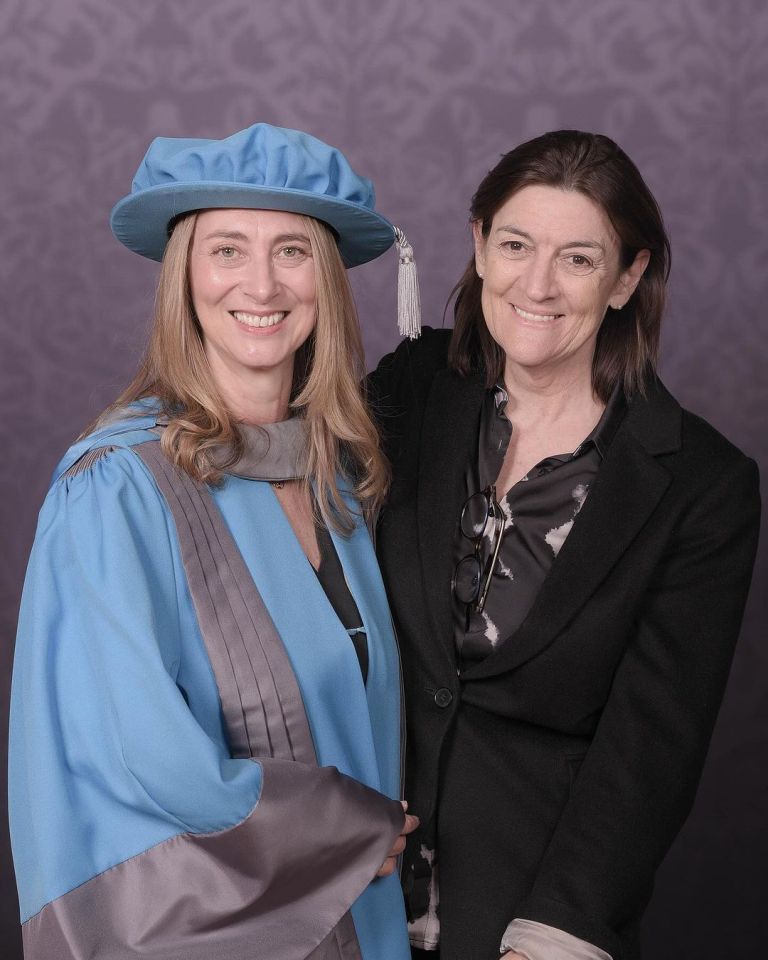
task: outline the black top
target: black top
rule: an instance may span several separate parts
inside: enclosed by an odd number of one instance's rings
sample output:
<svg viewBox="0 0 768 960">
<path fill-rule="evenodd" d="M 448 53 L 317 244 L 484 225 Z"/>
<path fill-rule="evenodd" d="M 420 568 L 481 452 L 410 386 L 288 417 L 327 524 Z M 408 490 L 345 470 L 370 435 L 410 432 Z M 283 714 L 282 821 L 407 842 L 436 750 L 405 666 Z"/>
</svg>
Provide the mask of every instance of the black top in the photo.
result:
<svg viewBox="0 0 768 960">
<path fill-rule="evenodd" d="M 404 342 L 369 378 L 369 398 L 378 418 L 393 474 L 390 496 L 377 525 L 377 549 L 401 650 L 408 736 L 404 793 L 422 825 L 409 837 L 401 871 L 410 911 L 417 916 L 428 907 L 429 857 L 439 856 L 441 960 L 483 960 L 496 955 L 507 924 L 517 916 L 564 930 L 622 960 L 638 960 L 639 924 L 656 868 L 689 811 L 727 675 L 747 591 L 759 527 L 759 488 L 756 466 L 701 419 L 681 409 L 659 381 L 651 378 L 644 394 L 633 394 L 577 519 L 513 640 L 459 674 L 450 597 L 456 527 L 466 492 L 465 473 L 476 452 L 485 387 L 482 372 L 463 376 L 446 366 L 450 331 L 425 330 L 420 340 Z"/>
<path fill-rule="evenodd" d="M 320 555 L 320 566 L 315 572 L 319 582 L 338 617 L 350 635 L 359 661 L 364 683 L 367 681 L 368 659 L 367 638 L 362 626 L 362 619 L 345 579 L 343 570 L 331 537 L 325 525 L 319 522 L 316 526 L 316 533 Z"/>
<path fill-rule="evenodd" d="M 455 641 L 463 667 L 483 659 L 515 632 L 525 618 L 553 562 L 570 531 L 614 435 L 626 412 L 623 393 L 616 391 L 598 423 L 589 435 L 573 452 L 549 457 L 539 462 L 528 474 L 515 484 L 499 502 L 505 517 L 503 539 L 484 608 L 481 613 L 471 612 L 467 630 L 466 607 L 453 598 Z M 498 385 L 486 393 L 482 407 L 476 457 L 467 466 L 465 476 L 467 495 L 484 489 L 498 477 L 514 429 L 505 412 L 509 397 L 505 388 Z M 454 554 L 456 563 L 474 548 L 461 533 L 458 526 Z M 493 523 L 486 528 L 484 548 L 489 549 L 493 537 Z"/>
</svg>

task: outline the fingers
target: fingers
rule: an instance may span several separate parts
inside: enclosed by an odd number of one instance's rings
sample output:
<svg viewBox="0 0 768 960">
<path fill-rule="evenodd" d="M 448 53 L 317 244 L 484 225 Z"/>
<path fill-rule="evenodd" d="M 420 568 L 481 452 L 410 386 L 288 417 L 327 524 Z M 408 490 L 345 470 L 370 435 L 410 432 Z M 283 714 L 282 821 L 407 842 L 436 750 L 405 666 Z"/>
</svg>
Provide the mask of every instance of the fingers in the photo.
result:
<svg viewBox="0 0 768 960">
<path fill-rule="evenodd" d="M 408 816 L 406 820 L 415 821 L 415 823 L 409 825 L 407 822 L 403 832 L 398 836 L 382 866 L 376 876 L 387 876 L 395 870 L 396 866 L 396 859 L 404 850 L 406 846 L 406 841 L 405 836 L 417 827 L 419 822 L 417 817 Z"/>
<path fill-rule="evenodd" d="M 420 824 L 420 819 L 418 816 L 406 814 L 405 821 L 402 831 L 402 835 L 407 835 L 413 832 Z"/>
<path fill-rule="evenodd" d="M 406 835 L 414 831 L 418 826 L 420 822 L 418 817 L 406 815 L 406 821 L 402 831 L 396 839 L 386 859 L 398 857 L 404 850 L 406 846 Z"/>
<path fill-rule="evenodd" d="M 400 802 L 403 808 L 406 813 L 405 822 L 402 833 L 407 835 L 414 831 L 420 825 L 420 819 L 418 816 L 406 814 L 409 807 L 408 801 L 402 799 Z"/>
<path fill-rule="evenodd" d="M 396 857 L 388 857 L 384 862 L 382 866 L 377 873 L 375 877 L 385 877 L 391 875 L 396 869 Z"/>
<path fill-rule="evenodd" d="M 376 875 L 378 877 L 383 877 L 388 876 L 395 871 L 397 857 L 404 851 L 406 844 L 405 837 L 416 829 L 420 824 L 420 817 L 406 813 L 405 820 L 402 830 L 395 841 L 387 857 Z M 408 811 L 408 801 L 402 800 L 400 801 L 404 811 Z"/>
<path fill-rule="evenodd" d="M 395 841 L 388 855 L 388 858 L 399 856 L 404 851 L 406 844 L 405 836 L 401 833 Z"/>
</svg>

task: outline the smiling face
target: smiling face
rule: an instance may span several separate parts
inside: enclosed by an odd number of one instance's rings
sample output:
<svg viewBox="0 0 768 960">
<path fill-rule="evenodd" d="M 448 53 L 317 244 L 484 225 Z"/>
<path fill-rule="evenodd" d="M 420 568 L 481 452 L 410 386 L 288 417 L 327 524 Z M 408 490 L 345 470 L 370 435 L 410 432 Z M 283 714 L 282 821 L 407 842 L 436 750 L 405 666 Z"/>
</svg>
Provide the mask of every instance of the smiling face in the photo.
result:
<svg viewBox="0 0 768 960">
<path fill-rule="evenodd" d="M 300 216 L 291 213 L 256 209 L 203 210 L 197 217 L 189 260 L 189 278 L 192 301 L 202 332 L 204 347 L 214 377 L 225 399 L 263 388 L 269 393 L 276 390 L 288 397 L 291 388 L 295 353 L 314 330 L 316 315 L 315 267 L 309 238 Z"/>
<path fill-rule="evenodd" d="M 495 214 L 487 239 L 483 236 L 478 222 L 473 223 L 477 273 L 483 278 L 482 301 L 483 314 L 488 330 L 505 353 L 505 378 L 509 384 L 519 375 L 590 379 L 597 334 L 608 306 L 624 306 L 639 280 L 648 260 L 647 250 L 640 252 L 631 266 L 623 271 L 619 265 L 620 242 L 617 234 L 601 208 L 582 193 L 549 186 L 536 185 L 524 187 L 508 199 Z"/>
</svg>

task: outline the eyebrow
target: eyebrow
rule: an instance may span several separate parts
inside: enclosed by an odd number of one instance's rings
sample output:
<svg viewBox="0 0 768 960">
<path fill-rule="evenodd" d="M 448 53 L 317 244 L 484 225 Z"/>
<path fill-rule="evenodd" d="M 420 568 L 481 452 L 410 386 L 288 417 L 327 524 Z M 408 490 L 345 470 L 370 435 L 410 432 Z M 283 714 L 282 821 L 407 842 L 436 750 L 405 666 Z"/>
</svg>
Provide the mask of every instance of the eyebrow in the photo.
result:
<svg viewBox="0 0 768 960">
<path fill-rule="evenodd" d="M 310 244 L 309 236 L 299 233 L 287 234 L 275 238 L 275 243 L 294 242 L 298 241 Z"/>
<path fill-rule="evenodd" d="M 201 238 L 205 241 L 213 239 L 227 239 L 245 241 L 248 239 L 245 234 L 237 231 L 214 231 Z"/>
<path fill-rule="evenodd" d="M 563 250 L 577 247 L 582 248 L 595 249 L 604 253 L 605 249 L 603 245 L 596 241 L 586 240 L 573 240 L 561 245 L 558 249 Z M 530 234 L 515 225 L 510 224 L 498 227 L 495 232 L 501 232 L 514 234 L 522 237 L 532 242 L 534 242 Z"/>
<path fill-rule="evenodd" d="M 202 238 L 203 241 L 208 241 L 214 239 L 219 239 L 236 240 L 242 242 L 249 242 L 250 238 L 241 232 L 237 231 L 226 231 L 218 230 L 210 233 Z M 273 243 L 297 242 L 298 241 L 309 244 L 309 238 L 305 234 L 286 234 L 275 237 Z"/>
</svg>

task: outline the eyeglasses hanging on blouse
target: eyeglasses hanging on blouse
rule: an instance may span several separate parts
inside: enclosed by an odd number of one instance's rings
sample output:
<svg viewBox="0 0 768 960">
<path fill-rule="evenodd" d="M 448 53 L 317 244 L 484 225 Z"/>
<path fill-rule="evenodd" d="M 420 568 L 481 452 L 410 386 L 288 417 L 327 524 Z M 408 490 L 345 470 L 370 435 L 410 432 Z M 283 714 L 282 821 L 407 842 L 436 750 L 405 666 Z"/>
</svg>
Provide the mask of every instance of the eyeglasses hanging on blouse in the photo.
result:
<svg viewBox="0 0 768 960">
<path fill-rule="evenodd" d="M 452 580 L 452 589 L 457 601 L 466 606 L 466 624 L 465 629 L 469 629 L 470 613 L 482 613 L 488 595 L 504 532 L 505 516 L 496 498 L 496 489 L 493 483 L 483 490 L 468 497 L 462 509 L 460 519 L 461 534 L 474 544 L 474 552 L 462 558 L 456 565 Z M 491 535 L 486 535 L 490 522 L 494 525 Z M 490 547 L 484 549 L 486 542 Z"/>
</svg>

